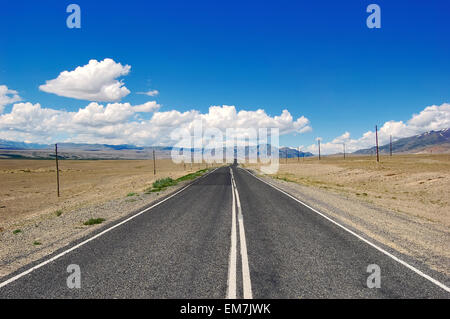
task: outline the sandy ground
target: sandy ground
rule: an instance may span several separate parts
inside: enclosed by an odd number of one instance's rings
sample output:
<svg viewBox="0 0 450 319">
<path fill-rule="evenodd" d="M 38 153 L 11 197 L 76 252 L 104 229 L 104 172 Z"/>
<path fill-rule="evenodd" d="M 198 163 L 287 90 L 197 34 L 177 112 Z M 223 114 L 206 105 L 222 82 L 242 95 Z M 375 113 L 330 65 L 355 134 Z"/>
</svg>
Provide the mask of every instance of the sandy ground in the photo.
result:
<svg viewBox="0 0 450 319">
<path fill-rule="evenodd" d="M 58 210 L 65 212 L 123 197 L 132 192 L 140 192 L 151 185 L 154 180 L 164 177 L 170 177 L 175 178 L 192 172 L 190 165 L 176 165 L 169 159 L 156 161 L 157 175 L 153 175 L 153 160 L 65 160 L 59 161 L 60 177 L 60 191 L 61 197 L 57 198 L 55 162 L 46 160 L 0 160 L 0 229 L 7 230 L 17 227 L 25 220 L 39 216 L 51 214 Z M 194 164 L 193 171 L 206 167 L 205 165 Z"/>
<path fill-rule="evenodd" d="M 65 182 L 60 198 L 55 197 L 54 180 L 55 171 L 52 171 L 51 163 L 46 161 L 25 160 L 5 162 L 0 161 L 2 168 L 2 177 L 6 177 L 0 188 L 2 205 L 8 208 L 2 208 L 2 228 L 0 232 L 0 277 L 7 275 L 28 264 L 52 253 L 57 250 L 103 226 L 139 210 L 143 207 L 168 194 L 184 186 L 188 182 L 182 182 L 163 191 L 147 194 L 143 191 L 158 178 L 169 176 L 175 178 L 191 173 L 190 166 L 176 165 L 168 160 L 157 161 L 157 176 L 153 175 L 153 163 L 148 161 L 62 161 L 61 181 Z M 103 224 L 87 226 L 83 223 L 91 218 L 105 218 Z M 204 168 L 205 165 L 194 164 L 193 171 Z"/>
<path fill-rule="evenodd" d="M 344 160 L 342 157 L 323 157 L 320 161 L 316 158 L 298 159 L 290 159 L 286 165 L 284 159 L 280 159 L 280 169 L 273 177 L 307 186 L 311 186 L 344 194 L 350 198 L 358 199 L 375 204 L 379 206 L 414 216 L 450 227 L 450 155 L 406 155 L 382 156 L 380 164 L 376 162 L 375 157 L 358 156 L 348 157 Z M 256 167 L 256 165 L 245 165 L 249 167 Z"/>
<path fill-rule="evenodd" d="M 311 206 L 325 213 L 362 234 L 415 259 L 446 276 L 450 276 L 450 159 L 450 155 L 406 155 L 382 158 L 378 165 L 372 157 L 352 157 L 345 160 L 335 157 L 322 158 L 320 163 L 316 157 L 304 160 L 290 159 L 286 165 L 283 158 L 279 173 L 264 177 Z M 246 167 L 259 172 L 257 165 L 246 165 Z"/>
</svg>

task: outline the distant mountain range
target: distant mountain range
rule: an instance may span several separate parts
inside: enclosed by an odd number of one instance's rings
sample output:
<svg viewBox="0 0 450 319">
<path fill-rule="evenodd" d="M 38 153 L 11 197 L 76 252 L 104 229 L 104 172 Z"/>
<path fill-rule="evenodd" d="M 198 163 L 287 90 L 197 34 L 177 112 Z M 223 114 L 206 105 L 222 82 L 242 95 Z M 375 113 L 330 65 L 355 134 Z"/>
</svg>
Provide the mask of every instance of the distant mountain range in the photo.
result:
<svg viewBox="0 0 450 319">
<path fill-rule="evenodd" d="M 392 147 L 393 153 L 450 153 L 450 128 L 437 131 L 431 131 L 423 133 L 422 134 L 400 139 L 392 143 Z M 373 154 L 377 151 L 375 146 L 371 148 L 358 150 L 353 154 Z M 379 147 L 380 154 L 389 154 L 391 145 L 387 144 Z"/>
<path fill-rule="evenodd" d="M 73 143 L 58 143 L 58 147 L 63 148 L 69 149 L 92 150 L 98 151 L 105 150 L 126 150 L 130 149 L 137 150 L 142 150 L 145 148 L 132 145 L 125 144 L 119 145 L 99 144 Z M 22 150 L 33 149 L 54 149 L 55 145 L 53 144 L 42 144 L 32 143 L 18 142 L 0 139 L 0 149 Z"/>
<path fill-rule="evenodd" d="M 154 149 L 158 158 L 169 158 L 173 148 L 169 146 L 165 147 L 159 146 L 142 147 L 128 144 L 118 145 L 103 144 L 69 143 L 58 143 L 58 157 L 62 159 L 147 159 L 152 158 L 152 153 Z M 0 139 L 0 158 L 9 158 L 24 159 L 28 158 L 37 159 L 51 159 L 55 157 L 54 150 L 54 144 L 45 144 L 18 142 Z M 281 147 L 279 150 L 279 158 L 307 157 L 314 155 L 309 152 L 304 152 L 288 147 Z M 249 153 L 249 147 L 244 147 L 245 151 L 241 149 L 240 152 Z M 191 152 L 201 152 L 201 149 L 192 149 Z M 209 150 L 204 150 L 205 153 Z M 259 153 L 259 146 L 257 148 Z"/>
<path fill-rule="evenodd" d="M 58 143 L 58 157 L 62 159 L 147 159 L 152 158 L 152 153 L 154 149 L 159 158 L 169 158 L 172 147 L 163 147 L 159 146 L 153 147 L 142 147 L 126 144 L 119 145 L 101 144 L 73 143 Z M 45 144 L 18 142 L 0 139 L 0 158 L 31 159 L 55 159 L 55 144 Z"/>
<path fill-rule="evenodd" d="M 21 150 L 30 149 L 44 149 L 49 148 L 49 145 L 45 144 L 28 143 L 22 142 L 18 142 L 0 139 L 0 150 L 3 149 Z"/>
<path fill-rule="evenodd" d="M 126 144 L 119 145 L 101 144 L 73 143 L 58 143 L 59 156 L 64 159 L 147 159 L 151 158 L 154 149 L 159 158 L 170 158 L 172 149 L 170 146 L 163 147 L 159 146 L 154 146 L 144 147 Z M 441 130 L 425 132 L 421 134 L 397 140 L 392 143 L 393 153 L 450 153 L 450 128 Z M 44 144 L 19 142 L 0 139 L 0 158 L 23 158 L 46 159 L 54 158 L 54 144 Z M 294 148 L 286 147 L 279 147 L 279 158 L 288 158 L 307 157 L 314 156 L 313 153 L 300 151 Z M 374 154 L 376 150 L 375 146 L 370 148 L 358 150 L 353 153 L 361 155 L 368 154 Z M 388 154 L 390 150 L 389 144 L 378 147 L 381 154 Z M 201 152 L 200 148 L 197 150 L 193 149 L 192 152 Z M 245 147 L 246 153 L 248 152 L 248 147 Z"/>
<path fill-rule="evenodd" d="M 288 158 L 307 157 L 314 156 L 313 154 L 309 152 L 304 152 L 296 150 L 298 149 L 286 147 L 281 147 L 279 150 L 279 154 L 280 158 Z"/>
</svg>

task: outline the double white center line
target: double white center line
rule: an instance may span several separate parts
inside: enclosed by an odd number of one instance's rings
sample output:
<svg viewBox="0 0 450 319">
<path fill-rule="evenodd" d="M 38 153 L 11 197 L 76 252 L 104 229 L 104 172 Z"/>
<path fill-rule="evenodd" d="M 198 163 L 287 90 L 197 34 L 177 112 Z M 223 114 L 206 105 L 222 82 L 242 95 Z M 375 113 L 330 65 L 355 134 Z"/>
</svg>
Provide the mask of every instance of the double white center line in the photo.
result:
<svg viewBox="0 0 450 319">
<path fill-rule="evenodd" d="M 237 295 L 236 283 L 237 279 L 237 243 L 236 220 L 236 207 L 237 205 L 238 216 L 237 216 L 239 228 L 240 252 L 242 264 L 243 295 L 244 299 L 252 299 L 252 293 L 247 251 L 245 232 L 242 210 L 239 198 L 239 194 L 236 185 L 232 169 L 230 167 L 232 194 L 232 217 L 231 238 L 231 242 L 228 277 L 228 284 L 227 299 L 236 299 Z"/>
</svg>

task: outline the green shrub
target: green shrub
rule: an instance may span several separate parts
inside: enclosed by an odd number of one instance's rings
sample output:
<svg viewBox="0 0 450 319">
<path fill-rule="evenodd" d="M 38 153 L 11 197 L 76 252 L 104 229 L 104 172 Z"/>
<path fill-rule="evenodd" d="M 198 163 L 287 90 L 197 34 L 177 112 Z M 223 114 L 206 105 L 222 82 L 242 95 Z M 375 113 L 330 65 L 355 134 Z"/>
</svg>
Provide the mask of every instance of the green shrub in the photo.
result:
<svg viewBox="0 0 450 319">
<path fill-rule="evenodd" d="M 204 174 L 209 169 L 203 169 L 196 172 L 185 175 L 175 180 L 169 177 L 156 180 L 157 181 L 153 182 L 152 187 L 145 190 L 145 193 L 155 192 L 159 192 L 162 191 L 168 187 L 176 185 L 179 182 L 190 180 L 194 179 Z"/>
<path fill-rule="evenodd" d="M 90 219 L 83 224 L 86 225 L 91 225 L 100 224 L 106 220 L 103 218 L 92 218 Z"/>
<path fill-rule="evenodd" d="M 177 179 L 178 182 L 189 180 L 195 179 L 196 178 L 204 174 L 207 170 L 208 169 L 203 169 L 196 172 L 185 175 Z"/>
</svg>

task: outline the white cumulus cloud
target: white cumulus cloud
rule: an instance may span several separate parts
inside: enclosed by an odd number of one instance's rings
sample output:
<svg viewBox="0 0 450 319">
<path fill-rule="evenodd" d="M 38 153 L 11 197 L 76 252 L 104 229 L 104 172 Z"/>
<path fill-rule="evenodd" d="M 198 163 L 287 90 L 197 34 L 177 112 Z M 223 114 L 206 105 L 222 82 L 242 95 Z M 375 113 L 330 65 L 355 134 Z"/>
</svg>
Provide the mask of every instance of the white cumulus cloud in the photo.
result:
<svg viewBox="0 0 450 319">
<path fill-rule="evenodd" d="M 6 105 L 11 104 L 17 102 L 21 100 L 21 97 L 19 96 L 17 91 L 9 89 L 6 85 L 0 85 L 0 114 L 3 113 L 4 108 Z"/>
<path fill-rule="evenodd" d="M 78 67 L 72 71 L 64 71 L 60 73 L 56 79 L 46 81 L 46 84 L 39 86 L 39 89 L 45 92 L 55 94 L 61 96 L 84 100 L 102 102 L 112 102 L 117 101 L 131 93 L 118 78 L 127 75 L 130 71 L 131 67 L 128 65 L 123 65 L 108 58 L 100 62 L 94 59 L 90 60 L 88 64 Z"/>
<path fill-rule="evenodd" d="M 159 91 L 157 90 L 150 90 L 146 92 L 137 92 L 137 94 L 141 94 L 153 97 L 159 94 Z"/>
<path fill-rule="evenodd" d="M 95 102 L 90 103 L 89 105 L 73 114 L 73 122 L 75 123 L 94 126 L 100 126 L 108 124 L 113 124 L 122 123 L 130 118 L 134 114 L 138 112 L 151 112 L 156 111 L 160 105 L 153 101 L 141 105 L 133 106 L 129 103 L 112 103 L 105 106 L 99 104 Z"/>
<path fill-rule="evenodd" d="M 308 119 L 303 116 L 295 120 L 294 119 L 288 110 L 283 110 L 281 115 L 272 117 L 267 114 L 264 110 L 260 109 L 253 111 L 240 110 L 238 113 L 235 106 L 211 106 L 208 113 L 199 116 L 208 126 L 218 128 L 223 130 L 227 128 L 277 128 L 280 130 L 280 134 L 296 133 L 303 133 L 311 130 Z"/>
</svg>

